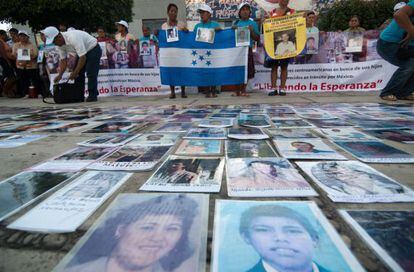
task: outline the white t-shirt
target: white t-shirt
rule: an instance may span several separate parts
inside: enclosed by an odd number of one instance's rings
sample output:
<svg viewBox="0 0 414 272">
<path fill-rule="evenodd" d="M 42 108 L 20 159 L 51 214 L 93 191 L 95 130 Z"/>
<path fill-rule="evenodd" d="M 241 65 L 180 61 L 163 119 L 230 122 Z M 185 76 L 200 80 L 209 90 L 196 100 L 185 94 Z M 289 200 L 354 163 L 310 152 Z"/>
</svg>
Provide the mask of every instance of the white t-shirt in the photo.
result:
<svg viewBox="0 0 414 272">
<path fill-rule="evenodd" d="M 294 43 L 290 41 L 289 41 L 286 43 L 282 42 L 277 45 L 277 48 L 275 54 L 279 56 L 285 55 L 287 54 L 294 53 L 296 50 Z"/>
<path fill-rule="evenodd" d="M 97 45 L 97 39 L 92 36 L 84 31 L 77 30 L 73 30 L 68 32 L 62 32 L 63 37 L 65 41 L 65 45 L 59 47 L 59 54 L 61 59 L 66 59 L 69 53 L 75 53 L 80 57 L 84 55 L 91 50 Z"/>
</svg>

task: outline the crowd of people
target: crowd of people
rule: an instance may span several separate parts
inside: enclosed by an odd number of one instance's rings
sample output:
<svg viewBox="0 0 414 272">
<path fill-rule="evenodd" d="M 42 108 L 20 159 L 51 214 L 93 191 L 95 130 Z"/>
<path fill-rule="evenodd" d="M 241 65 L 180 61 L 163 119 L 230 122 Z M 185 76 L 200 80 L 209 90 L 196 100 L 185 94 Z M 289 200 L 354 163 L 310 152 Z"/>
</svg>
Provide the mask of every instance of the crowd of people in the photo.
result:
<svg viewBox="0 0 414 272">
<path fill-rule="evenodd" d="M 69 66 L 70 56 L 76 55 L 76 63 L 70 71 L 69 80 L 73 80 L 80 86 L 85 86 L 85 71 L 88 78 L 88 102 L 97 101 L 98 92 L 97 79 L 100 68 L 137 68 L 146 66 L 155 67 L 157 60 L 151 57 L 158 54 L 158 30 L 151 31 L 149 27 L 144 25 L 142 29 L 143 35 L 137 39 L 134 35 L 129 32 L 129 25 L 125 20 L 116 21 L 117 32 L 113 38 L 108 35 L 103 27 L 99 27 L 96 32 L 96 38 L 86 32 L 72 28 L 67 29 L 62 25 L 57 28 L 53 26 L 48 27 L 41 31 L 42 43 L 39 47 L 31 43 L 29 33 L 12 28 L 7 32 L 0 29 L 0 65 L 2 69 L 2 82 L 3 96 L 14 97 L 32 97 L 36 91 L 44 97 L 48 95 L 48 75 L 44 66 L 45 60 L 42 48 L 48 45 L 56 45 L 59 52 L 59 66 L 53 83 L 58 83 Z M 395 7 L 394 19 L 386 22 L 381 26 L 382 31 L 378 44 L 377 50 L 380 56 L 398 68 L 380 95 L 383 100 L 395 101 L 399 99 L 414 100 L 414 24 L 414 0 L 398 3 Z M 254 78 L 255 72 L 255 67 L 253 55 L 253 46 L 260 41 L 260 25 L 264 19 L 275 18 L 293 14 L 297 12 L 289 7 L 289 0 L 280 0 L 277 7 L 255 21 L 252 17 L 252 7 L 247 3 L 241 3 L 238 7 L 238 19 L 233 22 L 232 29 L 247 28 L 250 32 L 250 41 L 248 57 L 248 79 Z M 288 76 L 288 65 L 292 62 L 291 58 L 274 59 L 266 54 L 263 66 L 271 69 L 271 85 L 273 90 L 268 95 L 286 95 L 286 84 Z M 212 19 L 213 10 L 206 4 L 200 4 L 197 10 L 200 16 L 200 22 L 194 26 L 194 33 L 200 28 L 205 28 L 219 31 L 223 29 L 221 25 Z M 189 31 L 186 22 L 178 20 L 178 7 L 174 4 L 169 4 L 167 8 L 167 20 L 161 27 L 162 31 L 174 28 L 180 31 Z M 316 49 L 318 42 L 313 34 L 320 32 L 315 25 L 316 15 L 314 11 L 305 12 L 307 33 L 306 50 L 311 51 Z M 361 44 L 360 40 L 365 30 L 361 25 L 361 19 L 355 14 L 349 21 L 349 28 L 344 31 L 349 37 L 348 46 Z M 290 39 L 289 33 L 285 33 L 276 39 L 279 39 L 275 53 L 283 54 L 295 46 Z M 217 97 L 216 86 L 202 86 L 207 97 Z M 248 96 L 246 89 L 247 83 L 236 87 L 235 96 Z M 310 57 L 303 51 L 295 61 L 304 62 Z M 171 93 L 169 98 L 176 99 L 175 86 L 170 86 Z M 185 86 L 181 86 L 181 97 L 186 99 Z M 102 51 L 106 57 L 102 57 Z"/>
</svg>

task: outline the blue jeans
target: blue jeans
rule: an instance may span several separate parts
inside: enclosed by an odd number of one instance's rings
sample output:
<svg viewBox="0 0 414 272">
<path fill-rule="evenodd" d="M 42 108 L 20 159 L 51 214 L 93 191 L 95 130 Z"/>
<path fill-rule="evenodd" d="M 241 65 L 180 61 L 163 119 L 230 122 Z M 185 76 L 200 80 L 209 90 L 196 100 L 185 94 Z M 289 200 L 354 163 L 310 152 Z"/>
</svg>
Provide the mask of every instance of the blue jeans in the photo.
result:
<svg viewBox="0 0 414 272">
<path fill-rule="evenodd" d="M 400 59 L 397 57 L 397 53 L 400 47 L 398 43 L 389 42 L 379 39 L 377 45 L 377 50 L 379 54 L 383 59 L 392 64 L 399 67 L 392 76 L 390 80 L 386 86 L 382 91 L 380 95 L 382 97 L 388 95 L 394 95 L 398 98 L 403 98 L 413 93 L 414 91 L 414 58 L 410 57 L 405 59 Z M 410 46 L 409 49 L 413 53 L 410 55 L 414 55 L 414 46 Z"/>
<path fill-rule="evenodd" d="M 97 85 L 97 81 L 100 65 L 100 60 L 102 53 L 102 51 L 99 44 L 91 50 L 87 52 L 86 57 L 86 62 L 84 66 L 76 79 L 75 83 L 81 86 L 85 86 L 85 71 L 88 78 L 88 87 L 89 97 L 97 98 L 98 92 Z"/>
</svg>

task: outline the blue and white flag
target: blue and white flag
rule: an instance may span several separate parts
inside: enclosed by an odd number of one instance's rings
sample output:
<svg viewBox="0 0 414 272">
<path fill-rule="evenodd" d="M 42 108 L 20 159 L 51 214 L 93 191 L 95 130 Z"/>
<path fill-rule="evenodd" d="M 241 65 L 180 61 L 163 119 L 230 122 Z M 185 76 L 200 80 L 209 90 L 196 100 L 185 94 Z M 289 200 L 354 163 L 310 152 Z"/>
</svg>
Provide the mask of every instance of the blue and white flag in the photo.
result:
<svg viewBox="0 0 414 272">
<path fill-rule="evenodd" d="M 185 32 L 179 31 L 179 41 L 175 42 L 167 42 L 165 31 L 159 31 L 159 44 L 160 50 L 159 55 L 161 79 L 161 83 L 165 85 L 182 86 L 211 86 L 245 84 L 247 80 L 248 47 L 236 47 L 235 42 L 235 30 L 216 31 L 214 44 L 195 41 L 195 32 Z"/>
</svg>

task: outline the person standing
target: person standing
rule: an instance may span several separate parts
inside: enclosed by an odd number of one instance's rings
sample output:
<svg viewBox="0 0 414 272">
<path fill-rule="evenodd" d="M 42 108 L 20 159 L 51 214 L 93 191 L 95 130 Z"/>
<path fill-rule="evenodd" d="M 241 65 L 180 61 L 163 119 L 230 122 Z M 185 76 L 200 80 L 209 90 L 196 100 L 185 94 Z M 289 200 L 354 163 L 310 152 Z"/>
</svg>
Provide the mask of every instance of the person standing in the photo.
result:
<svg viewBox="0 0 414 272">
<path fill-rule="evenodd" d="M 381 99 L 389 101 L 404 100 L 410 100 L 414 101 L 414 27 L 414 0 L 412 0 L 394 14 L 394 18 L 391 23 L 381 34 L 377 44 L 377 51 L 382 58 L 388 62 L 398 67 L 385 87 L 381 92 L 380 97 Z"/>
<path fill-rule="evenodd" d="M 178 12 L 178 8 L 176 4 L 172 3 L 168 5 L 167 10 L 168 18 L 167 22 L 163 23 L 161 27 L 162 30 L 165 30 L 173 28 L 177 28 L 177 30 L 182 31 L 188 31 L 187 26 L 185 22 L 179 21 L 177 19 Z M 170 89 L 171 93 L 170 95 L 170 99 L 174 99 L 176 98 L 175 91 L 175 86 L 170 85 Z M 185 93 L 185 86 L 181 86 L 181 97 L 183 98 L 187 98 L 187 97 Z"/>
<path fill-rule="evenodd" d="M 7 42 L 11 48 L 12 48 L 14 44 L 19 42 L 19 38 L 18 35 L 19 31 L 15 28 L 11 28 L 9 31 L 10 38 Z"/>
<path fill-rule="evenodd" d="M 285 96 L 286 84 L 288 73 L 288 67 L 290 58 L 280 59 L 273 59 L 266 55 L 264 65 L 267 68 L 271 68 L 271 85 L 274 90 L 267 95 L 272 96 L 278 95 Z M 271 18 L 275 18 L 292 14 L 296 11 L 288 7 L 289 0 L 279 0 L 279 7 L 269 12 L 268 16 Z M 278 91 L 277 87 L 278 71 L 278 67 L 281 67 L 280 78 L 281 83 Z"/>
<path fill-rule="evenodd" d="M 253 53 L 253 43 L 260 41 L 260 33 L 259 28 L 257 24 L 254 20 L 250 18 L 252 12 L 250 4 L 246 3 L 241 3 L 238 7 L 238 15 L 240 19 L 236 20 L 233 24 L 233 28 L 243 27 L 247 27 L 250 32 L 250 42 L 248 56 L 248 80 L 254 78 L 255 72 Z M 243 84 L 240 91 L 236 91 L 236 96 L 243 96 L 247 97 L 248 95 L 246 91 L 247 84 Z"/>
<path fill-rule="evenodd" d="M 22 97 L 28 97 L 28 88 L 32 83 L 43 96 L 43 88 L 41 80 L 37 63 L 38 50 L 36 46 L 31 43 L 28 33 L 25 31 L 20 31 L 18 34 L 19 42 L 14 43 L 12 51 L 13 58 L 16 60 L 17 86 L 18 95 Z M 29 60 L 25 60 L 21 59 L 19 55 L 24 55 L 23 53 L 19 54 L 19 51 L 23 52 L 24 51 L 28 53 Z"/>
<path fill-rule="evenodd" d="M 102 50 L 94 37 L 84 31 L 76 30 L 65 32 L 61 32 L 55 27 L 51 26 L 46 28 L 42 31 L 46 38 L 46 44 L 54 43 L 58 47 L 60 58 L 60 68 L 59 73 L 53 81 L 57 84 L 62 78 L 63 73 L 66 72 L 68 55 L 70 53 L 75 53 L 79 58 L 75 68 L 69 77 L 69 80 L 75 80 L 75 84 L 79 84 L 83 88 L 85 85 L 85 72 L 87 73 L 88 81 L 88 90 L 89 94 L 86 102 L 93 102 L 97 101 L 98 92 L 97 85 L 97 79 L 99 71 L 100 61 L 102 54 Z"/>
</svg>

